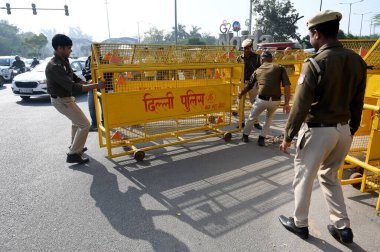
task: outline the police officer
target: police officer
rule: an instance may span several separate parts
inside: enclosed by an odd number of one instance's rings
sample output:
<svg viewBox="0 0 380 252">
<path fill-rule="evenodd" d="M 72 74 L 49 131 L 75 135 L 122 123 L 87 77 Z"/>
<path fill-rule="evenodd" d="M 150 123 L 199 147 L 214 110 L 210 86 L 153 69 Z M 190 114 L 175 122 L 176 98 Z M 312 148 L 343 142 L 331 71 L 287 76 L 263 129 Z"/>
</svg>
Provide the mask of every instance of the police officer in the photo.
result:
<svg viewBox="0 0 380 252">
<path fill-rule="evenodd" d="M 66 161 L 69 163 L 84 163 L 89 161 L 88 157 L 83 157 L 82 153 L 88 149 L 84 147 L 90 126 L 90 122 L 76 103 L 74 95 L 76 95 L 96 89 L 105 87 L 105 83 L 101 81 L 94 84 L 87 84 L 74 74 L 68 59 L 72 51 L 72 40 L 64 34 L 56 34 L 52 39 L 52 45 L 54 49 L 54 55 L 47 65 L 45 72 L 47 80 L 47 90 L 51 97 L 52 105 L 62 114 L 72 121 L 72 125 L 71 146 L 70 146 Z"/>
<path fill-rule="evenodd" d="M 253 86 L 253 83 L 257 83 L 259 87 L 259 94 L 252 107 L 252 109 L 243 131 L 242 142 L 248 142 L 248 137 L 253 128 L 253 124 L 264 110 L 267 110 L 266 120 L 262 130 L 258 139 L 259 146 L 265 146 L 265 137 L 268 135 L 273 116 L 276 110 L 279 106 L 281 102 L 281 82 L 285 92 L 285 101 L 284 112 L 289 113 L 290 109 L 289 105 L 290 91 L 290 82 L 285 69 L 283 66 L 272 63 L 272 54 L 268 51 L 264 51 L 261 56 L 261 61 L 262 65 L 254 72 L 248 86 L 239 94 L 239 98 L 243 97 Z"/>
<path fill-rule="evenodd" d="M 279 220 L 283 226 L 303 239 L 307 239 L 309 235 L 308 226 L 309 207 L 314 178 L 318 176 L 319 183 L 327 203 L 330 215 L 331 225 L 328 225 L 328 230 L 333 237 L 343 243 L 350 243 L 354 240 L 347 213 L 341 186 L 337 177 L 337 173 L 349 150 L 352 142 L 352 138 L 360 124 L 364 96 L 366 84 L 366 65 L 360 56 L 351 50 L 343 48 L 341 43 L 337 39 L 340 21 L 342 17 L 341 13 L 329 10 L 324 10 L 308 20 L 310 42 L 317 52 L 311 59 L 305 60 L 298 82 L 293 106 L 285 129 L 284 140 L 280 146 L 281 150 L 286 153 L 294 137 L 298 134 L 294 164 L 295 168 L 295 175 L 293 183 L 295 203 L 295 209 L 292 217 L 279 216 Z"/>
<path fill-rule="evenodd" d="M 253 73 L 256 69 L 260 67 L 261 63 L 260 59 L 260 55 L 257 54 L 253 52 L 253 43 L 252 39 L 245 39 L 242 43 L 242 45 L 244 52 L 239 58 L 238 60 L 243 60 L 244 64 L 244 80 L 245 86 L 247 86 Z M 254 85 L 250 90 L 248 93 L 249 95 L 251 104 L 253 104 L 257 96 L 258 90 L 258 86 Z M 254 123 L 255 128 L 260 129 L 261 131 L 262 127 L 258 122 L 258 118 Z M 244 112 L 243 110 L 242 127 L 246 126 L 245 125 L 245 121 Z M 245 96 L 243 96 L 243 101 L 242 99 L 243 104 L 245 104 Z"/>
</svg>

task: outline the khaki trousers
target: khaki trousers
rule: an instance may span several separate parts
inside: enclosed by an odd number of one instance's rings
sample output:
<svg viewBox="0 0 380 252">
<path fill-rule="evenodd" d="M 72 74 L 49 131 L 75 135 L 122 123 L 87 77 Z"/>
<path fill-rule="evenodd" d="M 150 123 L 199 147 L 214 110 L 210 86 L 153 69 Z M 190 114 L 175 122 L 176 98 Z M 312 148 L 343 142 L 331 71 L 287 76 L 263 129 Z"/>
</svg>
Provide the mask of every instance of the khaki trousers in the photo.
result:
<svg viewBox="0 0 380 252">
<path fill-rule="evenodd" d="M 76 103 L 75 101 L 75 97 L 64 97 L 62 98 L 59 97 L 55 98 L 51 98 L 51 102 L 54 107 L 62 114 L 72 121 L 71 140 L 71 144 L 70 149 L 68 154 L 81 154 L 87 138 L 90 126 L 90 122 L 82 111 Z"/>
<path fill-rule="evenodd" d="M 250 102 L 253 105 L 257 97 L 258 93 L 258 86 L 256 83 L 252 89 L 248 91 L 248 94 Z M 245 114 L 244 110 L 246 98 L 246 95 L 242 97 L 243 107 L 242 123 L 243 122 L 245 122 Z M 257 119 L 254 123 L 254 124 L 258 123 L 258 117 Z"/>
<path fill-rule="evenodd" d="M 269 130 L 272 123 L 273 117 L 275 112 L 279 106 L 281 101 L 274 101 L 270 100 L 268 101 L 257 98 L 254 104 L 253 104 L 251 112 L 246 122 L 245 121 L 245 126 L 242 134 L 249 135 L 252 130 L 254 125 L 258 120 L 258 118 L 263 111 L 266 110 L 266 119 L 260 134 L 260 136 L 266 137 L 269 133 Z"/>
<path fill-rule="evenodd" d="M 308 226 L 308 218 L 310 202 L 314 179 L 317 176 L 328 207 L 332 224 L 339 229 L 350 227 L 350 222 L 347 213 L 341 186 L 337 177 L 337 173 L 349 150 L 352 142 L 352 139 L 348 123 L 344 125 L 339 124 L 335 127 L 320 127 L 310 128 L 304 123 L 298 135 L 296 153 L 294 161 L 295 177 L 293 183 L 295 202 L 294 219 L 297 227 L 304 227 Z"/>
</svg>

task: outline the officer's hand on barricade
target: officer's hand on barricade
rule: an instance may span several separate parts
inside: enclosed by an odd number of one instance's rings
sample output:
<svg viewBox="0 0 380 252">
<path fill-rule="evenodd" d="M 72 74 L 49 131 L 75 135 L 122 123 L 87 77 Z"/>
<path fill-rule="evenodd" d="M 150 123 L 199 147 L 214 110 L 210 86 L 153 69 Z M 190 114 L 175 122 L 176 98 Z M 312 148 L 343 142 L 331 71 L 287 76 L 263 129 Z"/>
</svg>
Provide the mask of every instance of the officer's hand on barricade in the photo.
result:
<svg viewBox="0 0 380 252">
<path fill-rule="evenodd" d="M 99 89 L 102 89 L 106 87 L 106 83 L 104 81 L 103 82 L 99 76 L 97 84 Z"/>
<path fill-rule="evenodd" d="M 291 109 L 291 107 L 288 103 L 288 105 L 285 104 L 283 107 L 283 112 L 287 114 L 289 114 Z"/>
<path fill-rule="evenodd" d="M 284 139 L 280 146 L 280 150 L 285 153 L 287 154 L 291 154 L 287 151 L 287 147 L 288 149 L 291 145 L 291 142 L 286 142 L 285 139 Z"/>
</svg>

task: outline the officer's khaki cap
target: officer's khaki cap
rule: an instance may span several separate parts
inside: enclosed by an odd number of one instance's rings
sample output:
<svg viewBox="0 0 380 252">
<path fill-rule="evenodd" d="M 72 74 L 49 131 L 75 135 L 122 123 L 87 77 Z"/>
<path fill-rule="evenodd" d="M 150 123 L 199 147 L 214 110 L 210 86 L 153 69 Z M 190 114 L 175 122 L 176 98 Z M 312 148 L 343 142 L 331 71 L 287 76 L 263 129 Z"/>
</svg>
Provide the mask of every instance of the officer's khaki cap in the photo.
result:
<svg viewBox="0 0 380 252">
<path fill-rule="evenodd" d="M 245 39 L 242 43 L 242 47 L 244 48 L 248 46 L 251 46 L 253 42 L 252 39 Z"/>
<path fill-rule="evenodd" d="M 324 23 L 330 21 L 337 20 L 338 22 L 341 20 L 342 16 L 343 15 L 339 12 L 334 11 L 330 10 L 325 10 L 318 13 L 314 16 L 309 19 L 307 23 L 307 25 L 309 29 L 319 24 Z"/>
</svg>

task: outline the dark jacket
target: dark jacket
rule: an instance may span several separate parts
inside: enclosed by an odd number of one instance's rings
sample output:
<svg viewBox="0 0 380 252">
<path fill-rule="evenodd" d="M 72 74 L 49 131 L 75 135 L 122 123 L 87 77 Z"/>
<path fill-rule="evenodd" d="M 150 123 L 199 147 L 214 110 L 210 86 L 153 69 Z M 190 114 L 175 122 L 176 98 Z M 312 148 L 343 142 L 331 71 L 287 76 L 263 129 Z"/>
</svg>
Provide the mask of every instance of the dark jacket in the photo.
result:
<svg viewBox="0 0 380 252">
<path fill-rule="evenodd" d="M 81 80 L 80 78 L 76 76 L 71 67 L 68 59 L 62 59 L 59 55 L 55 55 L 49 62 L 46 67 L 45 71 L 47 82 L 47 90 L 49 94 L 54 95 L 60 97 L 68 97 L 78 95 L 82 93 L 82 85 L 80 84 Z"/>
</svg>

